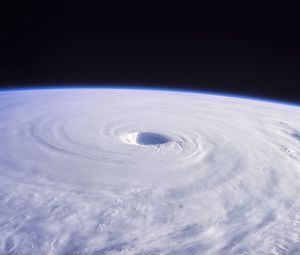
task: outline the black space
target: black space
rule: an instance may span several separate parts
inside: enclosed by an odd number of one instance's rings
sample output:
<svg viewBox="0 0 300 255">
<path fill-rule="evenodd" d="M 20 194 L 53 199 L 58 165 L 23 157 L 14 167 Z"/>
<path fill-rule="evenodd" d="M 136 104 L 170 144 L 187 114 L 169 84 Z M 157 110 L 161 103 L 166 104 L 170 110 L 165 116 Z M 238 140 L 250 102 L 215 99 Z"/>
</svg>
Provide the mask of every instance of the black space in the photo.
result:
<svg viewBox="0 0 300 255">
<path fill-rule="evenodd" d="M 91 86 L 111 86 L 115 85 L 191 89 L 256 96 L 300 102 L 300 38 L 298 28 L 294 21 L 284 23 L 292 13 L 286 12 L 279 15 L 268 8 L 268 12 L 247 6 L 228 6 L 226 2 L 222 5 L 185 8 L 181 6 L 152 7 L 148 6 L 139 8 L 119 7 L 106 8 L 100 5 L 86 6 L 76 4 L 53 6 L 42 4 L 29 6 L 27 2 L 24 6 L 10 7 L 2 18 L 1 27 L 0 72 L 0 84 L 3 88 L 82 85 Z"/>
</svg>

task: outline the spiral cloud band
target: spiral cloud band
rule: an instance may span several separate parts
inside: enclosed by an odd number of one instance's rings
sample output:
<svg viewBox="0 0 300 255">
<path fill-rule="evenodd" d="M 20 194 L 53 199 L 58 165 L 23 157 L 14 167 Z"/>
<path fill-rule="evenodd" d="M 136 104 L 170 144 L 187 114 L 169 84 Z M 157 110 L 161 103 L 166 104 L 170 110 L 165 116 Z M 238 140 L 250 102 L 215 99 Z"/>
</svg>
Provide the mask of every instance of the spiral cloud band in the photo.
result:
<svg viewBox="0 0 300 255">
<path fill-rule="evenodd" d="M 300 243 L 300 108 L 295 106 L 240 98 L 202 94 L 164 91 L 117 89 L 66 89 L 58 90 L 7 91 L 0 94 L 0 254 L 166 254 L 300 254 Z"/>
</svg>

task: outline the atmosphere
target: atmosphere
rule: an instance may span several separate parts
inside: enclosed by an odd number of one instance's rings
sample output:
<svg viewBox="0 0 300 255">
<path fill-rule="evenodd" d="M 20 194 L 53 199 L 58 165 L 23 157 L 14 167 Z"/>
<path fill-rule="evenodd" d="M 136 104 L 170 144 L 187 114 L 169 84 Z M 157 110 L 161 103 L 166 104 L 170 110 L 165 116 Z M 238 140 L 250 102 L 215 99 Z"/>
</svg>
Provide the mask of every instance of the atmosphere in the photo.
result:
<svg viewBox="0 0 300 255">
<path fill-rule="evenodd" d="M 64 86 L 113 86 L 120 85 L 125 86 L 192 89 L 202 91 L 222 92 L 272 98 L 300 102 L 299 84 L 300 54 L 299 48 L 300 40 L 296 25 L 292 22 L 288 23 L 278 22 L 268 6 L 269 17 L 260 5 L 260 12 L 252 10 L 250 6 L 213 5 L 197 8 L 175 7 L 111 8 L 100 6 L 89 7 L 77 4 L 54 6 L 39 5 L 26 5 L 14 11 L 5 20 L 2 33 L 0 67 L 0 83 L 1 87 Z"/>
</svg>

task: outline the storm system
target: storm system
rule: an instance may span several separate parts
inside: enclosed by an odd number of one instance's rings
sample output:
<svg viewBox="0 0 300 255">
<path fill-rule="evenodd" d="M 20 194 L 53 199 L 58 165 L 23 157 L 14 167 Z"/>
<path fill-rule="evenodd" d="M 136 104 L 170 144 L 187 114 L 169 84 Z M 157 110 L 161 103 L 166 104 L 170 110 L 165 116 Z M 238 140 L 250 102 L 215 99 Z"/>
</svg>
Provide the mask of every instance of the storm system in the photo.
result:
<svg viewBox="0 0 300 255">
<path fill-rule="evenodd" d="M 300 241 L 300 204 L 299 195 L 300 183 L 299 152 L 300 108 L 293 105 L 229 96 L 171 91 L 118 89 L 65 89 L 14 91 L 4 91 L 0 93 L 0 209 L 0 254 L 297 254 Z"/>
</svg>

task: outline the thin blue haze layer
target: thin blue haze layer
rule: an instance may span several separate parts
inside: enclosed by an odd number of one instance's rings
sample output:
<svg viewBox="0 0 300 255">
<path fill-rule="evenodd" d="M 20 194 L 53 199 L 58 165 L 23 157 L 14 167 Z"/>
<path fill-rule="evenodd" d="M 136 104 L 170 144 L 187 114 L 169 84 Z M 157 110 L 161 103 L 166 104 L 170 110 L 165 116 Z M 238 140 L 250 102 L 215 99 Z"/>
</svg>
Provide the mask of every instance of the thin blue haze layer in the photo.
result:
<svg viewBox="0 0 300 255">
<path fill-rule="evenodd" d="M 101 85 L 102 84 L 96 85 L 73 85 L 64 84 L 60 85 L 54 85 L 27 87 L 19 87 L 0 89 L 0 93 L 3 92 L 9 92 L 13 91 L 17 92 L 37 90 L 75 90 L 73 89 L 80 90 L 99 90 L 103 89 L 108 90 L 106 89 L 117 90 L 143 90 L 171 92 L 182 93 L 203 94 L 217 96 L 246 99 L 249 100 L 262 101 L 277 104 L 283 104 L 295 107 L 300 107 L 300 102 L 281 100 L 280 99 L 268 98 L 257 96 L 252 96 L 236 93 L 231 93 L 214 91 L 191 89 L 171 88 L 150 86 L 149 87 L 145 86 L 116 85 L 109 85 L 105 84 Z"/>
</svg>

